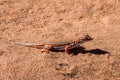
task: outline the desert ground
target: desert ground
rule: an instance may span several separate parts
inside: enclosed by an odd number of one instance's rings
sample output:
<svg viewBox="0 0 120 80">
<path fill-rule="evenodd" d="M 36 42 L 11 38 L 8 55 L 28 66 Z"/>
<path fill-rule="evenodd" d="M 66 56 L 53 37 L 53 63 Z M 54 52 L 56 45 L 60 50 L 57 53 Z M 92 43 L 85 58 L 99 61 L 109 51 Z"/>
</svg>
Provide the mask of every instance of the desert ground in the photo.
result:
<svg viewBox="0 0 120 80">
<path fill-rule="evenodd" d="M 120 0 L 0 0 L 0 80 L 120 80 Z M 41 52 L 41 49 L 32 48 L 21 46 L 8 44 L 7 41 L 9 42 L 12 41 L 28 43 L 39 44 L 45 41 L 50 41 L 54 42 L 54 38 L 58 41 L 63 41 L 74 40 L 86 34 L 90 35 L 93 39 L 93 40 L 80 45 L 82 47 L 78 49 L 80 50 L 73 49 L 69 55 L 64 52 L 60 52 L 50 51 L 49 53 Z"/>
</svg>

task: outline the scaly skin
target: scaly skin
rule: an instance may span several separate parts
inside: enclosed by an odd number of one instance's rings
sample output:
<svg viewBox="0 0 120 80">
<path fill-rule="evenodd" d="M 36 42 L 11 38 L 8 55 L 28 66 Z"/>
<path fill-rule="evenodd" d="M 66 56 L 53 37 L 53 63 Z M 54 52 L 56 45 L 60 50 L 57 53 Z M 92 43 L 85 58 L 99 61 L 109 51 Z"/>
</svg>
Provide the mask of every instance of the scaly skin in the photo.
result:
<svg viewBox="0 0 120 80">
<path fill-rule="evenodd" d="M 61 50 L 65 50 L 66 53 L 69 54 L 69 50 L 77 47 L 81 45 L 79 44 L 83 44 L 81 43 L 87 42 L 92 40 L 94 39 L 89 36 L 90 35 L 85 35 L 85 36 L 81 38 L 74 41 L 68 42 L 55 43 L 51 43 L 37 44 L 31 44 L 23 43 L 15 42 L 11 42 L 11 44 L 22 45 L 23 46 L 35 48 L 39 49 L 43 49 L 43 51 L 48 52 L 52 49 L 53 50 L 59 50 L 57 51 Z"/>
</svg>

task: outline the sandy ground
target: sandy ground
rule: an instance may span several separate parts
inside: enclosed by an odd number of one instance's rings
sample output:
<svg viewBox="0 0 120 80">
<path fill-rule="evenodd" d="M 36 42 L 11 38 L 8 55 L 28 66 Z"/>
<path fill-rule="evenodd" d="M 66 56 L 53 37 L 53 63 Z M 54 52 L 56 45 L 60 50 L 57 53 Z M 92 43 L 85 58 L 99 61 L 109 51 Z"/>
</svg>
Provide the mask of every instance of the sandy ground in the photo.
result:
<svg viewBox="0 0 120 80">
<path fill-rule="evenodd" d="M 120 80 L 120 23 L 120 0 L 0 0 L 0 45 L 0 80 Z M 50 40 L 55 37 L 58 40 L 73 40 L 80 36 L 85 35 L 83 34 L 88 34 L 94 38 L 94 40 L 89 42 L 82 45 L 86 49 L 82 49 L 73 54 L 76 55 L 66 55 L 65 52 L 50 52 L 49 54 L 45 53 L 41 53 L 41 49 L 37 49 L 19 46 L 10 45 L 3 42 L 4 41 L 13 41 L 31 43 L 41 43 L 41 42 Z"/>
</svg>

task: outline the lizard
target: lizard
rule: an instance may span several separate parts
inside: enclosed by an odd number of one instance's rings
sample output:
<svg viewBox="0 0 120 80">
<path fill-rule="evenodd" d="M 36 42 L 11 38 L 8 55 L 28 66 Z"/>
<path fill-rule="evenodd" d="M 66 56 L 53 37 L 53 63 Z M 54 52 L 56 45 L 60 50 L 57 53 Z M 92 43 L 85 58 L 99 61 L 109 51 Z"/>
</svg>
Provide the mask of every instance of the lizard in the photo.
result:
<svg viewBox="0 0 120 80">
<path fill-rule="evenodd" d="M 72 49 L 76 48 L 80 46 L 80 44 L 82 44 L 89 41 L 93 40 L 93 38 L 88 35 L 85 35 L 85 36 L 76 40 L 68 42 L 59 42 L 61 43 L 54 42 L 56 43 L 52 42 L 51 43 L 49 42 L 50 43 L 36 44 L 23 43 L 19 42 L 10 42 L 10 44 L 19 45 L 29 47 L 40 49 L 43 49 L 42 52 L 46 52 L 49 53 L 49 51 L 54 50 L 58 50 L 56 51 L 64 50 L 67 54 L 71 53 L 69 52 L 71 48 Z"/>
</svg>

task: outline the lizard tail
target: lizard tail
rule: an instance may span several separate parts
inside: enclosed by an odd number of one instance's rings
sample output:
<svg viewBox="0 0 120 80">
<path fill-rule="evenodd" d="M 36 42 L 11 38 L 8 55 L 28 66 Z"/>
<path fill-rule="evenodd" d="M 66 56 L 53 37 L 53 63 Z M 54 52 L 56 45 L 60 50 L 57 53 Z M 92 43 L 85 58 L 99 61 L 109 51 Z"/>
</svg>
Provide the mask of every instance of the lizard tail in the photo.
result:
<svg viewBox="0 0 120 80">
<path fill-rule="evenodd" d="M 38 44 L 26 43 L 18 42 L 8 41 L 0 39 L 0 42 L 6 43 L 12 45 L 17 45 L 29 47 L 40 49 L 43 49 L 44 48 L 44 44 Z"/>
<path fill-rule="evenodd" d="M 40 49 L 42 49 L 44 45 L 42 43 L 41 45 L 35 44 L 26 43 L 16 42 L 10 42 L 10 44 L 18 45 L 23 46 L 35 48 Z"/>
</svg>

